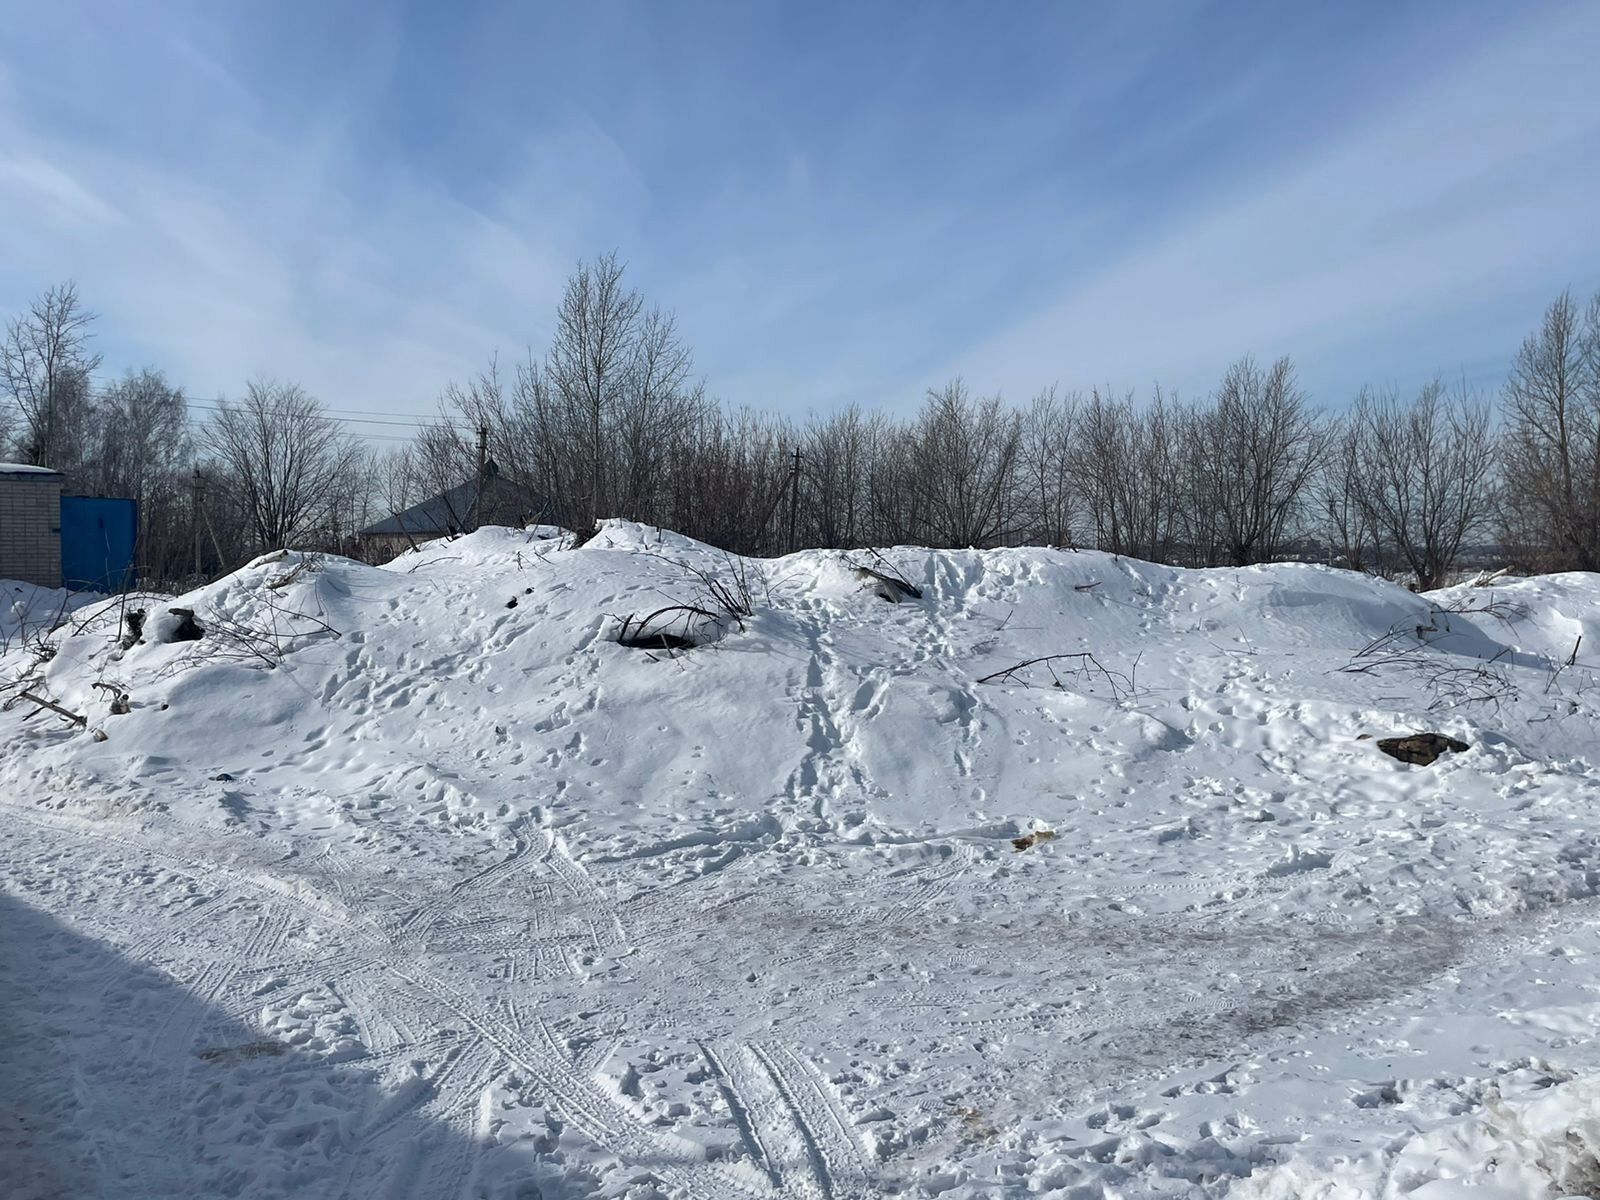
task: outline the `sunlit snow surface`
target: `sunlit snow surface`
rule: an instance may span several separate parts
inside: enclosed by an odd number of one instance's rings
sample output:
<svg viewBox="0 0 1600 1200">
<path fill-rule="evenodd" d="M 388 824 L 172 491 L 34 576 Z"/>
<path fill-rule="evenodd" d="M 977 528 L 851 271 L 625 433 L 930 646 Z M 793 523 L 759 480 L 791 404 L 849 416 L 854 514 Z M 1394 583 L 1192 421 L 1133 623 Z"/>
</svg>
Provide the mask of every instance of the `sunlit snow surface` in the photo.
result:
<svg viewBox="0 0 1600 1200">
<path fill-rule="evenodd" d="M 1187 572 L 1084 551 L 884 552 L 924 596 L 895 606 L 874 597 L 843 555 L 821 552 L 743 564 L 673 535 L 615 521 L 579 550 L 522 531 L 484 530 L 375 567 L 274 555 L 184 598 L 92 603 L 48 639 L 10 638 L 0 680 L 36 669 L 35 689 L 89 720 L 82 731 L 22 700 L 0 713 L 1 1172 L 20 1196 L 685 1197 L 1552 1197 L 1600 1187 L 1600 902 L 1600 645 L 1600 576 L 1564 575 L 1423 595 L 1351 574 L 1302 564 Z M 689 654 L 645 653 L 612 642 L 620 617 L 705 599 L 692 567 L 729 580 L 745 568 L 756 612 Z M 121 607 L 194 608 L 206 639 L 117 648 Z M 1472 743 L 1428 768 L 1399 764 L 1362 739 L 1428 729 Z M 1091 652 L 1105 673 L 1042 666 L 998 683 L 977 680 L 1027 658 Z M 1011 840 L 1041 828 L 1056 834 L 1019 853 Z"/>
</svg>

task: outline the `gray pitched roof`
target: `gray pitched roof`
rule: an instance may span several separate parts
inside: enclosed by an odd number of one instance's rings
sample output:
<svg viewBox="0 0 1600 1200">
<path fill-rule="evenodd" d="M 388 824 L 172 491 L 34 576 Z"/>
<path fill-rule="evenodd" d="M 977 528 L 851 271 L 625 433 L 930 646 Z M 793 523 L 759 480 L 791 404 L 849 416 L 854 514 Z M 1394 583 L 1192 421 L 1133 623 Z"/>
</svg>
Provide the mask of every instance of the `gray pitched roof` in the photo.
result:
<svg viewBox="0 0 1600 1200">
<path fill-rule="evenodd" d="M 361 530 L 362 536 L 405 535 L 432 537 L 464 531 L 470 527 L 473 518 L 476 481 L 458 485 Z M 498 475 L 490 475 L 484 485 L 480 523 L 520 525 L 533 518 L 546 515 L 536 497 L 531 497 Z"/>
</svg>

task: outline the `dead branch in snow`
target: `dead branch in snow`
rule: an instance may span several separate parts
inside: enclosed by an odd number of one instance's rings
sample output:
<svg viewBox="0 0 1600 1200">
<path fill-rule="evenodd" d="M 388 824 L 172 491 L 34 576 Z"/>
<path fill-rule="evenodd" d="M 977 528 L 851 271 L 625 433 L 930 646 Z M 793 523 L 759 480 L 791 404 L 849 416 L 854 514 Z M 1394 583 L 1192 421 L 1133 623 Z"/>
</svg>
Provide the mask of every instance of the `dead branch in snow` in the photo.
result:
<svg viewBox="0 0 1600 1200">
<path fill-rule="evenodd" d="M 1094 682 L 1099 681 L 1110 689 L 1113 697 L 1119 702 L 1134 695 L 1136 687 L 1133 679 L 1127 675 L 1109 670 L 1090 652 L 1077 652 L 1042 656 L 1023 661 L 977 679 L 980 684 L 998 682 L 1018 683 L 1025 687 L 1031 686 L 1026 675 L 1032 668 L 1043 667 L 1050 675 L 1052 688 L 1066 690 L 1063 673 L 1068 680 L 1078 681 L 1085 685 L 1084 690 L 1092 691 Z M 1058 664 L 1072 664 L 1063 670 L 1058 670 Z"/>
<path fill-rule="evenodd" d="M 203 637 L 193 642 L 188 652 L 164 665 L 158 673 L 158 678 L 166 678 L 192 668 L 215 662 L 256 661 L 268 669 L 275 669 L 289 654 L 305 645 L 310 640 L 326 635 L 339 640 L 343 633 L 320 617 L 280 605 L 269 596 L 263 594 L 256 597 L 266 610 L 268 620 L 251 622 L 213 610 L 201 614 Z"/>
<path fill-rule="evenodd" d="M 112 694 L 110 705 L 110 711 L 112 715 L 127 715 L 131 710 L 130 697 L 126 691 L 114 684 L 98 681 L 91 683 L 92 688 L 108 691 Z"/>
<path fill-rule="evenodd" d="M 880 586 L 877 591 L 878 596 L 897 604 L 902 597 L 917 599 L 923 598 L 923 591 L 911 583 L 900 570 L 888 561 L 878 550 L 868 548 L 865 552 L 879 565 L 875 567 L 856 562 L 847 556 L 847 560 L 855 569 L 859 577 L 876 580 Z"/>
<path fill-rule="evenodd" d="M 265 586 L 269 589 L 278 590 L 286 587 L 293 582 L 303 573 L 319 569 L 322 556 L 318 554 L 309 554 L 304 556 L 285 574 L 268 581 Z"/>
<path fill-rule="evenodd" d="M 1578 634 L 1567 657 L 1559 663 L 1550 662 L 1547 680 L 1544 690 L 1545 695 L 1564 695 L 1568 692 L 1562 681 L 1571 673 L 1575 673 L 1578 683 L 1572 694 L 1580 696 L 1593 689 L 1600 669 L 1600 664 L 1580 662 L 1578 656 L 1584 635 Z"/>
<path fill-rule="evenodd" d="M 1440 615 L 1471 615 L 1478 614 L 1489 615 L 1508 625 L 1529 615 L 1525 605 L 1505 600 L 1492 594 L 1483 601 L 1462 599 L 1443 606 L 1434 606 L 1433 613 Z"/>
<path fill-rule="evenodd" d="M 56 713 L 65 719 L 81 727 L 87 727 L 87 721 L 86 717 L 73 712 L 50 700 L 40 696 L 29 690 L 22 690 L 18 698 L 40 706 L 40 710 L 47 709 Z"/>
<path fill-rule="evenodd" d="M 615 639 L 619 645 L 630 648 L 671 652 L 693 649 L 715 639 L 715 635 L 721 632 L 724 618 L 717 613 L 697 605 L 675 604 L 662 607 L 640 618 L 630 614 L 620 618 L 620 626 Z"/>
<path fill-rule="evenodd" d="M 1429 712 L 1475 704 L 1486 704 L 1497 709 L 1505 701 L 1515 699 L 1521 692 L 1499 661 L 1510 652 L 1505 647 L 1491 657 L 1462 663 L 1457 656 L 1442 656 L 1425 641 L 1426 634 L 1440 631 L 1436 624 L 1398 626 L 1359 649 L 1339 671 L 1343 673 L 1377 675 L 1399 672 L 1415 678 L 1429 697 Z"/>
<path fill-rule="evenodd" d="M 665 560 L 686 571 L 697 580 L 704 594 L 704 604 L 688 607 L 710 607 L 719 611 L 743 629 L 743 620 L 754 614 L 754 589 L 752 585 L 752 575 L 759 582 L 765 583 L 762 573 L 751 568 L 747 561 L 724 552 L 723 557 L 727 570 L 725 576 L 718 576 L 707 570 L 677 559 Z"/>
</svg>

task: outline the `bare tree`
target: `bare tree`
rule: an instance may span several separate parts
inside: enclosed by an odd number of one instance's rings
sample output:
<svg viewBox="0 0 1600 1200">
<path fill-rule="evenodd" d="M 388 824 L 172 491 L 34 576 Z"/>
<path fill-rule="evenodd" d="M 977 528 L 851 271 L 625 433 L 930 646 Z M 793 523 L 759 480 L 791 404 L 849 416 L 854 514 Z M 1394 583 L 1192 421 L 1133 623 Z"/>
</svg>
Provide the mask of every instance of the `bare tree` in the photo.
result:
<svg viewBox="0 0 1600 1200">
<path fill-rule="evenodd" d="M 1291 360 L 1282 357 L 1264 372 L 1248 356 L 1230 366 L 1197 432 L 1197 449 L 1214 472 L 1217 482 L 1214 497 L 1224 540 L 1232 565 L 1245 565 L 1276 558 L 1293 530 L 1326 447 L 1326 432 L 1298 386 Z"/>
<path fill-rule="evenodd" d="M 187 496 L 193 449 L 187 418 L 187 405 L 181 390 L 171 386 L 160 371 L 148 368 L 136 373 L 131 371 L 107 389 L 96 408 L 97 422 L 92 452 L 74 483 L 78 489 L 95 495 L 132 498 L 138 503 L 138 560 L 143 574 L 158 581 L 182 574 L 188 569 L 192 532 Z"/>
<path fill-rule="evenodd" d="M 299 540 L 322 537 L 338 520 L 341 505 L 349 502 L 351 478 L 364 474 L 363 450 L 326 415 L 321 404 L 296 385 L 265 380 L 250 383 L 242 402 L 223 402 L 204 428 L 200 439 L 216 460 L 215 476 L 239 507 L 259 549 L 281 548 Z"/>
<path fill-rule="evenodd" d="M 1328 450 L 1315 487 L 1317 520 L 1332 563 L 1360 572 L 1381 572 L 1387 568 L 1371 508 L 1362 501 L 1366 485 L 1366 429 L 1363 421 L 1347 416 L 1331 426 L 1328 432 Z"/>
<path fill-rule="evenodd" d="M 1356 501 L 1386 552 L 1413 576 L 1419 591 L 1441 586 L 1457 561 L 1466 538 L 1484 527 L 1492 510 L 1494 453 L 1488 407 L 1462 394 L 1448 396 L 1442 383 L 1434 380 L 1408 405 L 1390 395 L 1378 397 L 1363 391 L 1349 418 L 1356 431 L 1357 468 L 1353 482 Z"/>
<path fill-rule="evenodd" d="M 1026 492 L 1025 504 L 1029 535 L 1034 540 L 1051 546 L 1075 545 L 1075 499 L 1072 483 L 1072 454 L 1076 425 L 1078 400 L 1075 395 L 1060 396 L 1055 384 L 1037 396 L 1024 416 L 1022 458 Z"/>
<path fill-rule="evenodd" d="M 919 539 L 931 546 L 967 547 L 995 545 L 1005 538 L 1011 527 L 1011 506 L 1021 438 L 1021 423 L 1017 414 L 1006 409 L 998 396 L 977 400 L 970 396 L 963 381 L 958 378 L 937 391 L 929 391 L 914 432 L 916 467 L 904 484 L 918 499 Z"/>
<path fill-rule="evenodd" d="M 560 401 L 566 444 L 582 465 L 586 481 L 577 514 L 585 526 L 598 517 L 610 515 L 614 497 L 609 490 L 607 431 L 622 403 L 632 370 L 643 298 L 623 285 L 624 266 L 613 252 L 591 264 L 581 263 L 568 281 L 558 313 L 556 333 L 546 360 L 545 374 Z"/>
<path fill-rule="evenodd" d="M 691 379 L 694 357 L 677 333 L 675 318 L 659 309 L 651 309 L 639 319 L 627 357 L 627 373 L 608 443 L 609 456 L 614 463 L 611 506 L 620 514 L 657 514 L 670 454 L 706 409 L 703 387 Z"/>
<path fill-rule="evenodd" d="M 0 385 L 21 411 L 25 427 L 20 443 L 21 455 L 30 463 L 72 469 L 84 458 L 82 440 L 93 399 L 90 374 L 99 367 L 102 358 L 88 349 L 96 316 L 81 305 L 73 282 L 52 286 L 32 302 L 27 312 L 9 322 L 0 350 Z"/>
<path fill-rule="evenodd" d="M 794 432 L 783 419 L 747 408 L 732 412 L 709 410 L 690 429 L 671 454 L 673 468 L 667 481 L 668 499 L 662 510 L 662 522 L 691 536 L 740 553 L 773 553 L 783 547 L 781 504 L 790 491 Z"/>
<path fill-rule="evenodd" d="M 1508 533 L 1512 539 L 1533 548 L 1548 566 L 1571 566 L 1586 570 L 1600 569 L 1600 293 L 1583 308 L 1565 292 L 1546 311 L 1541 328 L 1523 343 L 1502 393 L 1506 417 L 1505 464 Z"/>
<path fill-rule="evenodd" d="M 1179 492 L 1173 408 L 1158 388 L 1150 406 L 1139 408 L 1131 391 L 1119 398 L 1096 389 L 1078 412 L 1078 435 L 1071 455 L 1072 473 L 1098 549 L 1164 562 L 1173 550 Z"/>
<path fill-rule="evenodd" d="M 857 406 L 851 406 L 826 418 L 812 417 L 802 436 L 802 483 L 800 494 L 805 504 L 800 516 L 801 537 L 806 545 L 851 548 L 862 545 L 872 534 L 869 479 L 888 420 L 880 414 L 865 415 Z"/>
</svg>

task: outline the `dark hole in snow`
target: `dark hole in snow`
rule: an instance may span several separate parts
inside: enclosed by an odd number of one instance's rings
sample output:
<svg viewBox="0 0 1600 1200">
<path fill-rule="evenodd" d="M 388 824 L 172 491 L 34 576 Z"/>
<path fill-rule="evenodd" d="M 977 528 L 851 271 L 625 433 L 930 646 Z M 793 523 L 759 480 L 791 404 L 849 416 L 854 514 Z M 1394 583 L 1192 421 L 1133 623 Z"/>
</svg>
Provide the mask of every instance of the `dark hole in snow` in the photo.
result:
<svg viewBox="0 0 1600 1200">
<path fill-rule="evenodd" d="M 630 615 L 622 619 L 614 640 L 623 647 L 653 651 L 687 651 L 717 640 L 724 632 L 723 620 L 715 613 L 698 605 L 668 605 L 642 617 Z"/>
<path fill-rule="evenodd" d="M 518 600 L 516 597 L 512 597 L 507 603 L 505 607 L 508 609 L 513 609 L 518 607 Z"/>
<path fill-rule="evenodd" d="M 1464 741 L 1435 733 L 1416 734 L 1379 739 L 1376 744 L 1380 751 L 1400 761 L 1423 766 L 1432 765 L 1442 754 L 1467 751 L 1471 746 Z"/>
<path fill-rule="evenodd" d="M 688 650 L 696 648 L 700 643 L 679 634 L 668 632 L 650 632 L 642 634 L 630 634 L 618 638 L 618 644 L 628 648 L 667 651 Z"/>
<path fill-rule="evenodd" d="M 204 630 L 197 624 L 193 609 L 174 607 L 167 610 L 179 620 L 171 629 L 166 640 L 172 642 L 198 641 L 204 637 Z"/>
</svg>

